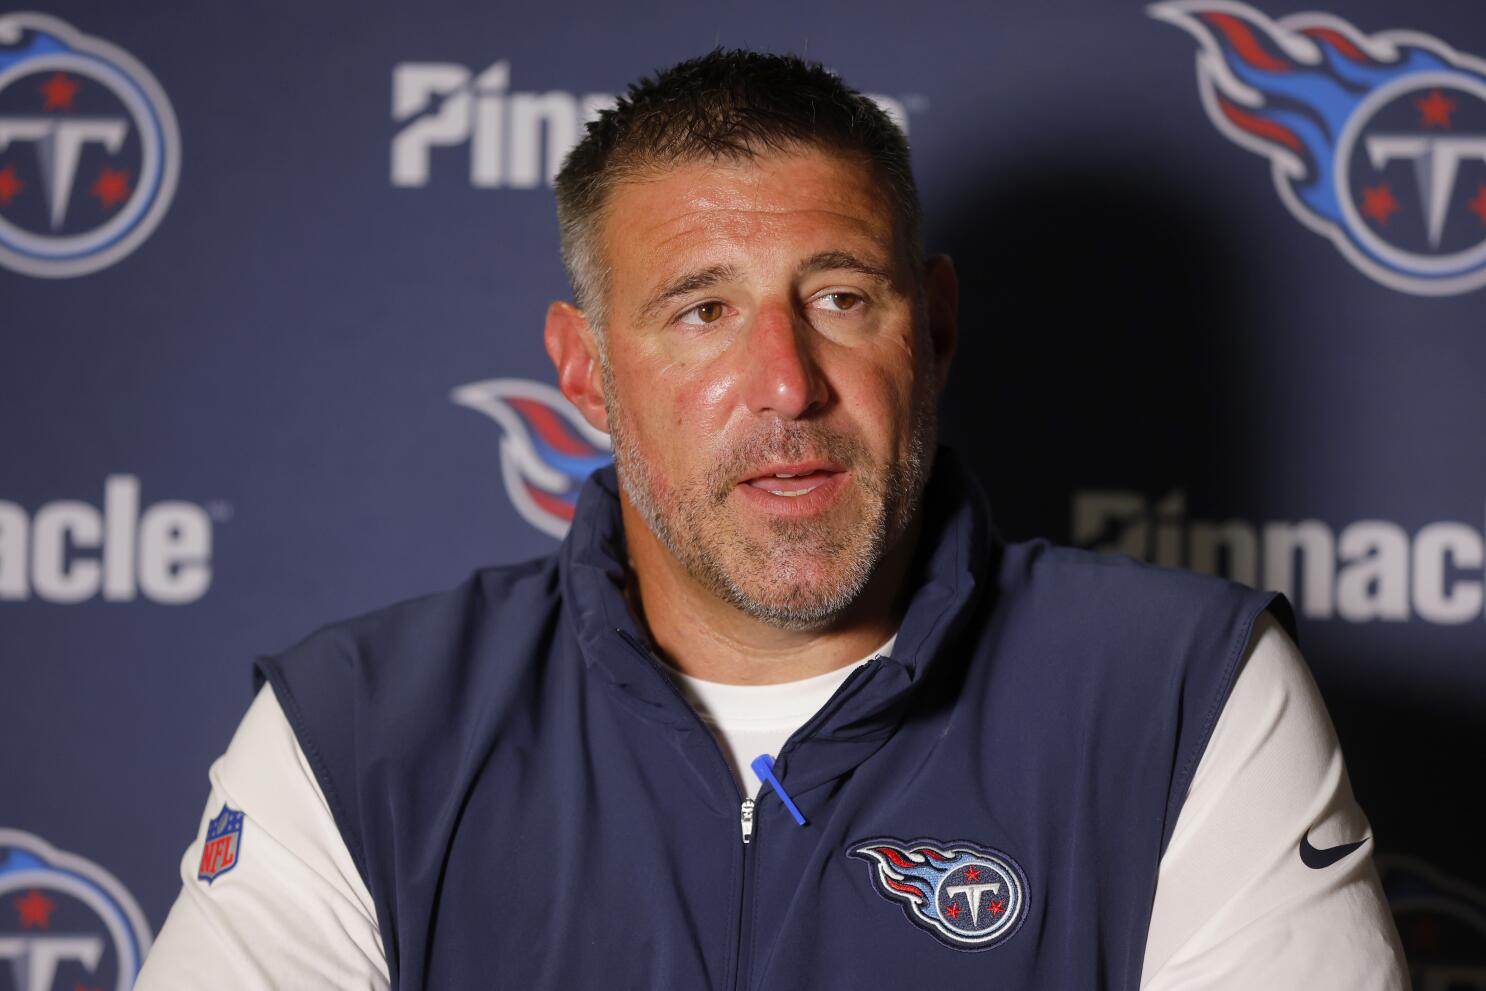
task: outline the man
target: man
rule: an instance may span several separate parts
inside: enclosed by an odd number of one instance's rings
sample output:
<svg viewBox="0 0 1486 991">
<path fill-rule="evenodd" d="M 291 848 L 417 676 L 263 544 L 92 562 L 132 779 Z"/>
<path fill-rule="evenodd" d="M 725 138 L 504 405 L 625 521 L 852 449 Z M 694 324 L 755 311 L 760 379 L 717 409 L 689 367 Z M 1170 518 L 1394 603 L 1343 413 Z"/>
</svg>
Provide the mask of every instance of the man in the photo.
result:
<svg viewBox="0 0 1486 991">
<path fill-rule="evenodd" d="M 183 860 L 184 888 L 138 986 L 178 987 L 1071 988 L 1402 988 L 1399 946 L 1370 862 L 1372 839 L 1348 788 L 1333 732 L 1290 638 L 1284 600 L 1219 581 L 1046 546 L 998 543 L 978 488 L 935 443 L 935 405 L 954 349 L 958 287 L 949 259 L 920 257 L 918 204 L 903 136 L 880 110 L 821 69 L 792 58 L 717 51 L 642 82 L 592 126 L 557 178 L 563 249 L 576 300 L 549 308 L 545 338 L 564 395 L 614 442 L 616 467 L 589 480 L 570 534 L 553 558 L 481 571 L 460 588 L 327 628 L 258 668 L 264 685 L 213 777 L 201 835 Z"/>
</svg>

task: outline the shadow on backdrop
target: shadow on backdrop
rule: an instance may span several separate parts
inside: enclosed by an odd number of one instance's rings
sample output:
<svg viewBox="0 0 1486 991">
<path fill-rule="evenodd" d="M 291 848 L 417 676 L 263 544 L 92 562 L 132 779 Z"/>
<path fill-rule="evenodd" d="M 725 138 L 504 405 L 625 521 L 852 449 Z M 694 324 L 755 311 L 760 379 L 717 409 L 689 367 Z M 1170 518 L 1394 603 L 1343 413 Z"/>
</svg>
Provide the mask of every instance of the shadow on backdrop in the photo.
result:
<svg viewBox="0 0 1486 991">
<path fill-rule="evenodd" d="M 1246 456 L 1263 443 L 1241 412 L 1258 400 L 1243 369 L 1254 361 L 1246 337 L 1257 319 L 1246 300 L 1256 281 L 1217 219 L 1200 204 L 1184 205 L 1173 191 L 1153 186 L 1149 174 L 1092 173 L 1087 162 L 1041 163 L 997 175 L 958 197 L 953 221 L 930 230 L 927 245 L 953 256 L 961 277 L 960 345 L 942 408 L 941 435 L 988 486 L 999 530 L 1010 540 L 1042 535 L 1067 544 L 1074 491 L 1101 488 L 1138 490 L 1153 498 L 1180 488 L 1207 519 L 1242 510 L 1255 492 L 1285 484 L 1245 473 L 1245 465 L 1265 463 Z M 1343 744 L 1355 792 L 1373 825 L 1395 906 L 1401 903 L 1394 881 L 1417 884 L 1421 872 L 1386 867 L 1391 858 L 1421 858 L 1449 878 L 1486 879 L 1486 857 L 1475 857 L 1479 800 L 1465 783 L 1479 780 L 1480 714 L 1443 711 L 1345 678 L 1350 658 L 1319 653 L 1302 620 L 1302 636 Z M 1410 908 L 1397 916 L 1417 982 L 1424 966 L 1466 967 L 1468 973 L 1486 975 L 1486 935 L 1453 917 Z M 1472 896 L 1446 892 L 1469 915 Z M 1486 919 L 1486 903 L 1472 909 Z"/>
</svg>

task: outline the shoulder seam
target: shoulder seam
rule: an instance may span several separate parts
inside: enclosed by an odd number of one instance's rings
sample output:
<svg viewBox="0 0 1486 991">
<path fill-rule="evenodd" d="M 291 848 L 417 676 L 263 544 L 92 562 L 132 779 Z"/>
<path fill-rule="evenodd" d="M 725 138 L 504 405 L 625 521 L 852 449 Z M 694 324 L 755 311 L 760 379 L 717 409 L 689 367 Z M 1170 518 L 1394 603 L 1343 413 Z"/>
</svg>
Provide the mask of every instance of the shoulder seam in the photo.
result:
<svg viewBox="0 0 1486 991">
<path fill-rule="evenodd" d="M 354 863 L 369 891 L 372 887 L 366 864 L 362 839 L 331 775 L 326 761 L 316 742 L 306 732 L 307 723 L 298 703 L 273 658 L 259 657 L 256 661 L 257 667 L 263 672 L 294 733 L 296 741 L 311 767 L 343 838 L 349 839 L 347 846 Z"/>
<path fill-rule="evenodd" d="M 1163 831 L 1160 854 L 1164 855 L 1180 811 L 1185 802 L 1191 780 L 1211 737 L 1219 716 L 1232 692 L 1238 665 L 1253 636 L 1254 628 L 1260 617 L 1282 598 L 1277 593 L 1269 592 L 1255 609 L 1251 607 L 1242 626 L 1241 635 L 1234 637 L 1223 665 L 1222 689 L 1215 694 L 1203 716 L 1196 743 L 1184 760 L 1173 780 L 1172 797 L 1169 801 Z"/>
</svg>

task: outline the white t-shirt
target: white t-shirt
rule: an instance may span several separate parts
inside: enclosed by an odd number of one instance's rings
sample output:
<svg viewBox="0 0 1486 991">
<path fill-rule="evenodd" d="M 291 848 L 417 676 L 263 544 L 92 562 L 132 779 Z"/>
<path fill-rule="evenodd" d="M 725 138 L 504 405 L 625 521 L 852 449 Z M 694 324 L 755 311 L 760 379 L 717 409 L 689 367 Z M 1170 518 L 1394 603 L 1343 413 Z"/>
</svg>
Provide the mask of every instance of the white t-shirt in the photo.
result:
<svg viewBox="0 0 1486 991">
<path fill-rule="evenodd" d="M 1141 984 L 1143 991 L 1290 991 L 1393 991 L 1409 987 L 1402 952 L 1371 858 L 1374 841 L 1350 790 L 1337 740 L 1316 687 L 1295 645 L 1267 614 L 1257 626 L 1244 662 L 1195 775 L 1169 844 L 1160 862 Z M 390 981 L 373 901 L 349 855 L 318 784 L 271 689 L 261 690 L 225 753 L 209 770 L 212 788 L 197 836 L 182 859 L 183 888 L 136 984 L 136 991 L 286 988 L 386 989 Z M 224 803 L 244 812 L 254 848 L 211 886 L 195 878 L 209 821 Z M 796 716 L 830 679 L 845 681 L 850 666 L 799 686 L 768 686 Z M 1299 857 L 1302 842 L 1324 850 L 1363 839 L 1360 849 L 1321 869 L 1308 868 Z M 702 688 L 713 715 L 736 711 L 712 689 Z M 744 767 L 757 753 L 776 752 L 751 741 L 735 748 Z"/>
<path fill-rule="evenodd" d="M 761 754 L 777 756 L 787 739 L 819 710 L 855 670 L 877 655 L 891 655 L 895 635 L 876 650 L 855 662 L 813 678 L 771 685 L 734 685 L 707 681 L 687 675 L 667 665 L 666 669 L 682 693 L 717 739 L 740 787 L 745 795 L 756 795 L 762 782 L 751 768 L 751 762 Z"/>
</svg>

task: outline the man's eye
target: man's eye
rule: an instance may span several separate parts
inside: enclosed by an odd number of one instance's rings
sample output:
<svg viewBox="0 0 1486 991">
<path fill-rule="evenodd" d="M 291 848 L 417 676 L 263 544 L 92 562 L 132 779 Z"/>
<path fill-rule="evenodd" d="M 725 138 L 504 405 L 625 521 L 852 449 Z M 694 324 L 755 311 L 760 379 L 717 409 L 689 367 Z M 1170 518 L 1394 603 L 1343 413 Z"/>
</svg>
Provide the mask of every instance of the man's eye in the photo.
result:
<svg viewBox="0 0 1486 991">
<path fill-rule="evenodd" d="M 845 312 L 859 307 L 864 301 L 859 294 L 844 291 L 829 293 L 819 298 L 830 303 L 830 308 L 838 312 Z"/>
<path fill-rule="evenodd" d="M 681 322 L 696 325 L 710 324 L 718 320 L 725 315 L 725 305 L 715 300 L 694 306 L 681 315 Z"/>
</svg>

